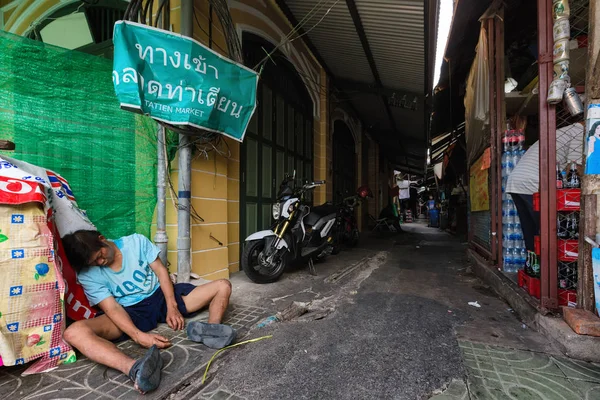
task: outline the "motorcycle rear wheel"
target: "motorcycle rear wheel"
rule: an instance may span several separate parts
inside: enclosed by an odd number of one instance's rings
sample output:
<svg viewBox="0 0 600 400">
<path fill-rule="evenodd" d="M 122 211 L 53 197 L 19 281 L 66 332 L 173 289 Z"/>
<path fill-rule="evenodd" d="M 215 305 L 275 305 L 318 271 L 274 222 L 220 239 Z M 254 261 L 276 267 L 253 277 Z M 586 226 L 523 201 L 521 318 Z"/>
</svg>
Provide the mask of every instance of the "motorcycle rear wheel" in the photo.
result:
<svg viewBox="0 0 600 400">
<path fill-rule="evenodd" d="M 283 257 L 276 266 L 268 269 L 259 265 L 258 256 L 265 249 L 265 241 L 261 239 L 247 242 L 242 255 L 241 264 L 243 270 L 251 281 L 260 284 L 272 283 L 278 281 L 286 268 L 287 263 L 286 261 L 287 257 Z"/>
</svg>

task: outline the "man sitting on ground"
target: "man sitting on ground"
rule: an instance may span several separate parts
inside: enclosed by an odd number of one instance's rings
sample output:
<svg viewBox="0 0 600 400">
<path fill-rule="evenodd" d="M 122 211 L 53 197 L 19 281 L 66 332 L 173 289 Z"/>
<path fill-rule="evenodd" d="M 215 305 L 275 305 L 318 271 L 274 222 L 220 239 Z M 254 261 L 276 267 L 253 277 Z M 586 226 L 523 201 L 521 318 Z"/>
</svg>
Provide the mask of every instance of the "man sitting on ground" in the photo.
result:
<svg viewBox="0 0 600 400">
<path fill-rule="evenodd" d="M 102 313 L 94 319 L 77 321 L 68 327 L 64 334 L 65 340 L 91 360 L 121 371 L 129 376 L 138 391 L 144 393 L 156 389 L 160 382 L 161 369 L 163 363 L 158 349 L 171 346 L 169 340 L 161 335 L 148 332 L 156 327 L 158 323 L 166 322 L 172 330 L 182 330 L 185 324 L 184 317 L 190 316 L 209 305 L 209 323 L 194 321 L 188 324 L 187 331 L 189 340 L 200 342 L 211 348 L 221 348 L 230 344 L 235 338 L 235 332 L 231 327 L 220 324 L 229 302 L 231 287 L 229 280 L 218 280 L 198 287 L 186 283 L 172 284 L 167 270 L 158 257 L 160 250 L 142 235 L 136 234 L 111 241 L 96 231 L 81 230 L 65 236 L 62 240 L 68 260 L 77 273 L 78 278 L 91 304 L 99 307 Z M 149 349 L 142 359 L 135 360 L 122 353 L 114 343 L 128 338 Z"/>
</svg>

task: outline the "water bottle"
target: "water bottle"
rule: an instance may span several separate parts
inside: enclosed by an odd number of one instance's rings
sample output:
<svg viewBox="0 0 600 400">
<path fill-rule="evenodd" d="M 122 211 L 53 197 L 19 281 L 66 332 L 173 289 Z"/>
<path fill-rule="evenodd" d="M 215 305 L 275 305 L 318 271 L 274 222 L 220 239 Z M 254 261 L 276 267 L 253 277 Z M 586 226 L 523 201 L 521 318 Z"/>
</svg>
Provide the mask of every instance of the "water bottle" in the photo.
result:
<svg viewBox="0 0 600 400">
<path fill-rule="evenodd" d="M 514 229 L 514 224 L 510 223 L 506 225 L 506 235 L 507 239 L 505 248 L 506 247 L 511 249 L 515 247 L 514 237 L 515 236 Z"/>
<path fill-rule="evenodd" d="M 508 224 L 510 223 L 509 220 L 510 209 L 508 201 L 503 201 L 502 206 L 502 222 L 504 227 Z"/>
<path fill-rule="evenodd" d="M 512 161 L 513 169 L 517 166 L 520 160 L 520 154 L 519 150 L 516 149 L 511 152 L 512 157 Z"/>
<path fill-rule="evenodd" d="M 518 247 L 514 247 L 511 249 L 512 257 L 512 265 L 513 269 L 508 272 L 517 272 L 520 267 L 520 250 Z"/>
<path fill-rule="evenodd" d="M 258 324 L 257 323 L 257 328 L 262 328 L 266 326 L 270 325 L 279 321 L 278 317 L 274 315 L 269 317 L 268 317 L 262 321 Z"/>
<path fill-rule="evenodd" d="M 505 248 L 503 253 L 504 259 L 503 263 L 504 271 L 507 272 L 512 272 L 514 268 L 513 258 L 513 254 L 510 248 L 506 247 Z"/>
<path fill-rule="evenodd" d="M 511 151 L 509 152 L 507 152 L 507 162 L 506 171 L 507 175 L 511 175 L 510 174 L 514 168 L 515 164 L 514 166 L 513 152 Z"/>
<path fill-rule="evenodd" d="M 503 152 L 502 155 L 501 160 L 501 164 L 502 176 L 506 176 L 506 171 L 508 160 L 508 152 Z"/>
<path fill-rule="evenodd" d="M 519 242 L 520 243 L 523 239 L 523 235 L 521 226 L 520 221 L 515 221 L 514 226 L 514 240 Z"/>
<path fill-rule="evenodd" d="M 525 245 L 524 241 L 522 241 L 520 247 L 520 257 L 519 257 L 521 262 L 520 263 L 520 268 L 524 268 L 526 264 L 528 257 L 528 252 L 526 248 L 525 249 Z"/>
</svg>

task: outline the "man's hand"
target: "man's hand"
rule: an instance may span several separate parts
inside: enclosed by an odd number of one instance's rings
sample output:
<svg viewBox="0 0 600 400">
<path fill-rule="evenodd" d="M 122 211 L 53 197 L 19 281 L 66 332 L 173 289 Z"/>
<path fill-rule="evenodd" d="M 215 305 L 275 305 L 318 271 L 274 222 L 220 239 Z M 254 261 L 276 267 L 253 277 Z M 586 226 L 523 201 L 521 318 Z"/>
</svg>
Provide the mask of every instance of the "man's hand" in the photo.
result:
<svg viewBox="0 0 600 400">
<path fill-rule="evenodd" d="M 166 338 L 160 335 L 152 333 L 148 333 L 140 332 L 133 340 L 142 347 L 149 348 L 153 345 L 156 345 L 157 347 L 162 349 L 170 347 L 171 345 L 170 341 Z"/>
<path fill-rule="evenodd" d="M 185 322 L 183 317 L 176 306 L 169 306 L 167 312 L 167 316 L 166 321 L 169 327 L 176 331 L 182 330 L 184 328 Z"/>
</svg>

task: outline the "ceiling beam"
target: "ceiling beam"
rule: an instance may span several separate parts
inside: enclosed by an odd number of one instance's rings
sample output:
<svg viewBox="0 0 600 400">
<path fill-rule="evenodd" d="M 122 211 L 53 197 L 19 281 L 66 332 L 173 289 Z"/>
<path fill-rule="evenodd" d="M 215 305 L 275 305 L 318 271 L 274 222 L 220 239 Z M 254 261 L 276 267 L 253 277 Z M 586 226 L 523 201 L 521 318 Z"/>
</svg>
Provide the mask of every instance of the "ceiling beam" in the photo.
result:
<svg viewBox="0 0 600 400">
<path fill-rule="evenodd" d="M 421 94 L 413 92 L 407 90 L 386 88 L 387 87 L 379 87 L 375 85 L 346 79 L 335 79 L 334 84 L 338 89 L 348 91 L 357 91 L 386 96 L 394 96 L 392 95 L 400 96 L 407 95 L 407 101 L 412 102 L 413 98 L 417 97 L 419 102 L 421 102 L 424 96 Z"/>
<path fill-rule="evenodd" d="M 383 85 L 374 59 L 359 13 L 356 4 L 354 0 L 345 0 L 354 23 L 356 31 L 359 37 L 373 75 L 374 76 L 377 87 L 381 88 Z M 397 127 L 394 119 L 387 99 L 385 95 L 381 95 L 382 100 L 392 127 L 397 132 Z"/>
</svg>

